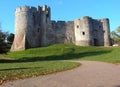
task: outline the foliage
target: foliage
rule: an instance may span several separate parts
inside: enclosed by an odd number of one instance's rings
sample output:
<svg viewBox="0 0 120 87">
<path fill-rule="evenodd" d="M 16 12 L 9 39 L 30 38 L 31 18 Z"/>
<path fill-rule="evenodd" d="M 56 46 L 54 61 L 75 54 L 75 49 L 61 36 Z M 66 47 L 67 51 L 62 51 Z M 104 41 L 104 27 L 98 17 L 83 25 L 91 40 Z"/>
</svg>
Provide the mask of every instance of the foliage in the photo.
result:
<svg viewBox="0 0 120 87">
<path fill-rule="evenodd" d="M 120 44 L 120 35 L 114 31 L 111 32 L 111 37 L 114 42 L 114 44 Z"/>
<path fill-rule="evenodd" d="M 120 33 L 120 26 L 117 27 L 117 32 Z"/>
<path fill-rule="evenodd" d="M 11 44 L 13 43 L 14 38 L 14 34 L 12 33 L 10 33 L 7 38 L 7 42 Z"/>
<path fill-rule="evenodd" d="M 9 51 L 10 48 L 12 44 L 14 38 L 14 34 L 10 33 L 10 34 L 7 32 L 3 32 L 1 29 L 0 31 L 0 53 L 7 53 L 5 52 Z"/>
<path fill-rule="evenodd" d="M 7 51 L 7 44 L 5 40 L 6 40 L 7 34 L 8 33 L 2 32 L 0 29 L 0 53 L 3 53 Z"/>
<path fill-rule="evenodd" d="M 114 44 L 119 44 L 120 46 L 120 26 L 118 26 L 118 28 L 114 31 L 112 31 L 110 35 L 111 35 L 111 37 L 114 42 Z"/>
</svg>

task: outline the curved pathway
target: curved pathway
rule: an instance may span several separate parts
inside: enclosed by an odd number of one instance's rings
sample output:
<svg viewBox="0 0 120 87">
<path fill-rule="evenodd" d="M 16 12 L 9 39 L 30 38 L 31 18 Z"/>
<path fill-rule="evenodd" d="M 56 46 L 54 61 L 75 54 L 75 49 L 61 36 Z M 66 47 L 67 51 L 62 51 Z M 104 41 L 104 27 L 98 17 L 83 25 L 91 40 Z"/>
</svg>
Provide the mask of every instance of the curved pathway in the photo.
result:
<svg viewBox="0 0 120 87">
<path fill-rule="evenodd" d="M 120 87 L 120 65 L 116 65 L 102 62 L 90 61 L 79 61 L 82 65 L 80 67 L 70 70 L 54 74 L 43 76 L 38 77 L 34 78 L 27 79 L 23 80 L 21 80 L 10 82 L 4 85 L 0 86 L 1 87 Z"/>
</svg>

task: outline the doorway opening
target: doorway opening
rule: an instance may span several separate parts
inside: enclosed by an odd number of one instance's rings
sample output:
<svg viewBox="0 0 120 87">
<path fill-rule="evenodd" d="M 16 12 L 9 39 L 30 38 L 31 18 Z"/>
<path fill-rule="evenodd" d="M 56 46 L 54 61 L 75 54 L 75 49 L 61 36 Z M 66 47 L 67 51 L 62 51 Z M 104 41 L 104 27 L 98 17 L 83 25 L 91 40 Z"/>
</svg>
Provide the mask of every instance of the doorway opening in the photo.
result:
<svg viewBox="0 0 120 87">
<path fill-rule="evenodd" d="M 94 39 L 94 46 L 98 46 L 98 40 L 96 39 Z"/>
</svg>

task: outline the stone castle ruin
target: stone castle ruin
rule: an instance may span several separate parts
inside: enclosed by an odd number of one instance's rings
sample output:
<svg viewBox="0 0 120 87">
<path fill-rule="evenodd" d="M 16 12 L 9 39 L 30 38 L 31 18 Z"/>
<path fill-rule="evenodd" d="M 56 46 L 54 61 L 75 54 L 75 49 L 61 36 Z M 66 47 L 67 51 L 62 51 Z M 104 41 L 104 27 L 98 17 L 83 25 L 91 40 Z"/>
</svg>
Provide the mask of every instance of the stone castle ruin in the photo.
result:
<svg viewBox="0 0 120 87">
<path fill-rule="evenodd" d="M 67 21 L 69 22 L 63 21 L 52 21 L 51 18 L 51 9 L 45 5 L 45 6 L 40 7 L 39 5 L 37 8 L 33 7 L 25 6 L 16 8 L 15 15 L 15 36 L 13 44 L 11 48 L 11 51 L 15 51 L 24 50 L 30 48 L 38 47 L 47 46 L 51 44 L 61 43 L 70 44 L 75 44 L 81 46 L 110 46 L 110 32 L 109 21 L 107 18 L 101 19 L 93 19 L 90 17 L 86 16 L 81 19 L 77 19 L 73 21 Z"/>
</svg>

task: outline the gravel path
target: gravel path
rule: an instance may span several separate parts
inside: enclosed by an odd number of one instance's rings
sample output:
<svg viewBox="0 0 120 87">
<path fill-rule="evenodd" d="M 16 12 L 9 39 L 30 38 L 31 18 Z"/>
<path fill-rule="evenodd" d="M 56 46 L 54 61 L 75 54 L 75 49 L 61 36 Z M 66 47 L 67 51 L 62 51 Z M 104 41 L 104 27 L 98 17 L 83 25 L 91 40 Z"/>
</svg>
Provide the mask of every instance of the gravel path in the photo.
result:
<svg viewBox="0 0 120 87">
<path fill-rule="evenodd" d="M 13 81 L 15 82 L 10 82 L 2 86 L 0 86 L 1 87 L 120 87 L 120 65 L 116 65 L 102 62 L 90 61 L 79 61 L 82 65 L 80 67 L 70 70 L 54 74 L 43 76 L 38 77 L 34 78 L 27 79 L 23 80 Z"/>
</svg>

